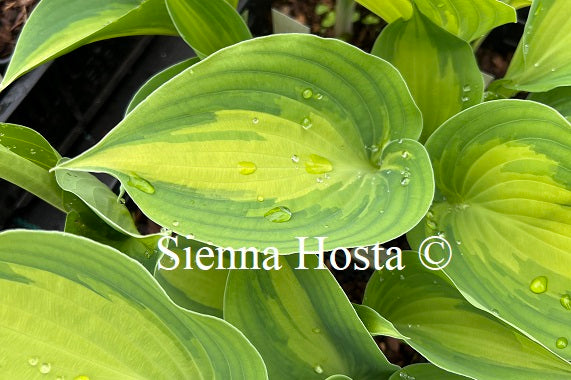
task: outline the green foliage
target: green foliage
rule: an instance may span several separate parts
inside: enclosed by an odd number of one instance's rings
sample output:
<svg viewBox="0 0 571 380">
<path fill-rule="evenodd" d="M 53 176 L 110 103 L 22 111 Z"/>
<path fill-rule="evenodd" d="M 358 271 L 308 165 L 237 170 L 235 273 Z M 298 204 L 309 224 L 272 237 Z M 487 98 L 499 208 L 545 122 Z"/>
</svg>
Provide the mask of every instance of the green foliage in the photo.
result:
<svg viewBox="0 0 571 380">
<path fill-rule="evenodd" d="M 295 34 L 254 38 L 236 10 L 238 0 L 42 0 L 24 27 L 0 89 L 41 64 L 94 41 L 135 34 L 180 35 L 199 55 L 168 68 L 149 79 L 132 98 L 124 119 L 94 147 L 72 159 L 63 159 L 38 132 L 20 126 L 0 123 L 0 178 L 20 186 L 66 214 L 65 232 L 8 231 L 0 233 L 0 378 L 27 379 L 54 377 L 77 380 L 127 378 L 152 379 L 304 379 L 352 380 L 571 379 L 569 336 L 571 304 L 571 95 L 569 41 L 571 4 L 564 0 L 362 0 L 358 1 L 387 22 L 370 55 L 338 40 Z M 405 235 L 413 248 L 419 249 L 426 237 L 448 240 L 452 259 L 442 271 L 430 271 L 419 263 L 423 253 L 404 252 L 402 265 L 390 271 L 389 262 L 370 278 L 362 305 L 351 304 L 334 278 L 310 251 L 336 249 L 356 261 L 366 247 Z M 493 82 L 482 105 L 484 85 L 472 51 L 494 27 L 515 21 L 515 9 L 531 5 L 530 18 L 505 78 Z M 400 368 L 388 362 L 370 335 L 390 336 L 412 346 L 432 363 Z M 353 3 L 347 0 L 344 13 L 320 3 L 315 10 L 327 27 L 352 26 Z M 148 217 L 162 226 L 161 234 L 141 235 L 123 199 L 124 191 Z M 119 196 L 89 172 L 109 173 L 122 183 Z M 276 256 L 261 254 L 258 259 L 281 270 L 254 269 L 254 254 L 266 248 Z M 429 251 L 431 261 L 447 260 L 440 245 Z M 506 100 L 519 91 L 530 91 L 529 100 Z M 360 23 L 379 24 L 381 19 L 369 13 Z M 301 254 L 297 237 L 309 237 Z M 242 264 L 240 250 L 251 252 Z M 301 257 L 310 269 L 297 268 Z"/>
</svg>

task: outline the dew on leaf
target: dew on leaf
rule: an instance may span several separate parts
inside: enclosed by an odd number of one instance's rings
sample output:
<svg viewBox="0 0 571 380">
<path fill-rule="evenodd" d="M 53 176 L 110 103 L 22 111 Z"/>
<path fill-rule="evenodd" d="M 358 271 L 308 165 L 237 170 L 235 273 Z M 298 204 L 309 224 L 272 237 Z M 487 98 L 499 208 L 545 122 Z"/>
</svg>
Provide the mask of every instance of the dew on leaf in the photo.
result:
<svg viewBox="0 0 571 380">
<path fill-rule="evenodd" d="M 37 357 L 32 357 L 28 359 L 28 363 L 32 366 L 36 366 L 39 362 L 39 358 Z"/>
<path fill-rule="evenodd" d="M 155 189 L 153 185 L 151 183 L 137 175 L 133 173 L 130 177 L 127 184 L 145 193 L 149 194 L 153 194 L 155 193 Z"/>
<path fill-rule="evenodd" d="M 180 223 L 178 222 L 180 221 L 173 221 L 172 224 L 174 227 L 178 227 Z"/>
<path fill-rule="evenodd" d="M 405 187 L 409 185 L 410 183 L 410 178 L 406 177 L 403 177 L 400 182 L 401 186 Z"/>
<path fill-rule="evenodd" d="M 264 214 L 264 216 L 268 221 L 276 223 L 281 223 L 286 222 L 290 220 L 292 216 L 292 212 L 286 207 L 282 206 L 278 206 L 271 209 Z"/>
<path fill-rule="evenodd" d="M 39 369 L 40 373 L 44 374 L 48 374 L 51 370 L 51 364 L 49 363 L 42 363 Z"/>
<path fill-rule="evenodd" d="M 317 93 L 315 97 L 316 97 L 317 100 L 321 100 L 323 99 L 323 95 L 321 93 Z"/>
<path fill-rule="evenodd" d="M 319 365 L 316 365 L 314 368 L 314 372 L 318 374 L 322 374 L 324 372 L 323 368 Z"/>
<path fill-rule="evenodd" d="M 306 117 L 302 119 L 301 124 L 304 129 L 309 129 L 313 126 L 312 121 L 309 117 Z"/>
<path fill-rule="evenodd" d="M 471 91 L 471 87 L 470 85 L 466 85 L 463 87 L 463 91 L 466 92 L 467 92 Z"/>
<path fill-rule="evenodd" d="M 547 281 L 548 283 L 547 277 L 543 276 L 538 276 L 532 280 L 529 286 L 529 288 L 533 293 L 538 294 L 544 293 L 547 289 Z"/>
<path fill-rule="evenodd" d="M 300 160 L 298 156 L 294 154 L 294 155 L 291 156 L 291 159 L 293 163 L 299 163 L 299 159 Z"/>
<path fill-rule="evenodd" d="M 333 170 L 333 166 L 329 160 L 321 156 L 315 154 L 311 154 L 308 161 L 305 162 L 305 169 L 308 173 L 313 174 L 322 174 L 330 172 Z"/>
<path fill-rule="evenodd" d="M 310 99 L 313 95 L 313 91 L 311 89 L 307 88 L 302 93 L 302 97 L 305 99 Z"/>
<path fill-rule="evenodd" d="M 257 118 L 253 118 L 252 121 L 253 124 L 258 124 L 259 123 L 259 119 Z"/>
<path fill-rule="evenodd" d="M 245 175 L 250 175 L 256 172 L 257 168 L 256 164 L 252 162 L 244 161 L 242 161 L 238 163 L 238 169 L 240 174 Z"/>
<path fill-rule="evenodd" d="M 410 155 L 408 151 L 404 151 L 401 153 L 401 157 L 405 159 L 409 158 Z"/>
<path fill-rule="evenodd" d="M 569 294 L 565 294 L 560 298 L 560 302 L 563 307 L 568 310 L 571 310 L 571 297 Z"/>
<path fill-rule="evenodd" d="M 257 195 L 257 200 L 258 202 L 262 202 L 264 201 L 264 197 L 260 195 L 258 197 Z"/>
<path fill-rule="evenodd" d="M 556 347 L 559 349 L 565 349 L 568 345 L 568 339 L 564 337 L 559 337 L 556 341 Z"/>
<path fill-rule="evenodd" d="M 317 328 L 313 328 L 312 331 L 312 332 L 317 334 L 321 333 L 321 329 Z"/>
</svg>

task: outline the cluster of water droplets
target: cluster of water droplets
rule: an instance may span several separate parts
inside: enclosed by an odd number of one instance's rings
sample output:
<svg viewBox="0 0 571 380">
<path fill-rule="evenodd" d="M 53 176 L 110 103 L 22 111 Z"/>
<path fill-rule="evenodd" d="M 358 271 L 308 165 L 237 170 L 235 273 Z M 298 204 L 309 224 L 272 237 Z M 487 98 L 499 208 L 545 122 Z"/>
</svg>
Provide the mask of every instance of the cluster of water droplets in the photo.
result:
<svg viewBox="0 0 571 380">
<path fill-rule="evenodd" d="M 545 293 L 548 289 L 548 278 L 545 276 L 536 276 L 530 283 L 529 287 L 530 291 L 536 294 L 541 294 Z M 563 308 L 567 310 L 571 310 L 571 297 L 569 294 L 565 294 L 560 297 L 560 303 Z M 555 346 L 559 349 L 565 349 L 568 345 L 568 339 L 565 337 L 558 337 L 555 342 Z"/>
<path fill-rule="evenodd" d="M 45 375 L 51 373 L 52 369 L 52 365 L 48 362 L 44 362 L 40 363 L 39 357 L 33 356 L 35 357 L 30 357 L 27 361 L 31 367 L 37 368 L 40 374 Z M 73 380 L 90 380 L 88 376 L 84 375 L 80 375 L 73 378 Z M 56 380 L 65 380 L 67 379 L 63 376 L 60 375 L 56 377 Z"/>
</svg>

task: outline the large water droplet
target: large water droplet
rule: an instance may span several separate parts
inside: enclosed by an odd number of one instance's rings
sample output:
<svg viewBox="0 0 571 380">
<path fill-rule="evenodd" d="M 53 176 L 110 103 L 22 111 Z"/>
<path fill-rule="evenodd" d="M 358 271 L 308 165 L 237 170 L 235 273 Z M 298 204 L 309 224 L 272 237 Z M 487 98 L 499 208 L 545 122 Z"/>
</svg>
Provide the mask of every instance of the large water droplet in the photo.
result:
<svg viewBox="0 0 571 380">
<path fill-rule="evenodd" d="M 568 339 L 564 337 L 559 337 L 556 341 L 556 347 L 559 349 L 563 349 L 567 347 L 568 345 Z"/>
<path fill-rule="evenodd" d="M 322 374 L 324 372 L 323 368 L 319 365 L 316 365 L 314 368 L 314 372 L 318 374 Z"/>
<path fill-rule="evenodd" d="M 539 294 L 544 293 L 547 289 L 547 281 L 548 283 L 547 277 L 543 276 L 538 276 L 532 280 L 529 286 L 529 289 L 534 293 Z"/>
<path fill-rule="evenodd" d="M 312 123 L 311 119 L 308 117 L 304 117 L 301 123 L 301 124 L 304 129 L 306 129 L 306 130 L 311 128 L 313 124 Z"/>
<path fill-rule="evenodd" d="M 305 168 L 308 173 L 313 174 L 322 174 L 333 171 L 333 166 L 329 160 L 321 156 L 315 154 L 311 154 L 308 161 L 305 162 Z"/>
<path fill-rule="evenodd" d="M 40 373 L 44 374 L 48 374 L 51 370 L 51 364 L 49 363 L 42 363 L 40 367 Z"/>
<path fill-rule="evenodd" d="M 240 174 L 245 175 L 250 175 L 257 171 L 257 166 L 252 162 L 242 161 L 238 163 L 238 169 Z"/>
<path fill-rule="evenodd" d="M 133 173 L 130 177 L 127 184 L 141 191 L 148 194 L 153 194 L 155 193 L 155 189 L 151 184 L 151 183 L 137 175 Z"/>
<path fill-rule="evenodd" d="M 307 88 L 302 93 L 302 97 L 305 99 L 310 99 L 313 95 L 313 91 L 311 89 Z"/>
<path fill-rule="evenodd" d="M 262 202 L 264 201 L 264 197 L 260 195 L 258 197 L 257 195 L 257 200 L 258 202 Z"/>
<path fill-rule="evenodd" d="M 36 366 L 39 362 L 39 358 L 37 357 L 32 357 L 28 359 L 28 363 L 32 366 Z"/>
<path fill-rule="evenodd" d="M 281 223 L 286 222 L 290 220 L 292 216 L 292 212 L 286 207 L 282 206 L 278 206 L 278 207 L 273 208 L 265 213 L 264 217 L 268 220 L 275 223 Z"/>
<path fill-rule="evenodd" d="M 568 310 L 571 310 L 571 296 L 567 294 L 565 294 L 560 298 L 560 302 L 563 307 Z"/>
</svg>

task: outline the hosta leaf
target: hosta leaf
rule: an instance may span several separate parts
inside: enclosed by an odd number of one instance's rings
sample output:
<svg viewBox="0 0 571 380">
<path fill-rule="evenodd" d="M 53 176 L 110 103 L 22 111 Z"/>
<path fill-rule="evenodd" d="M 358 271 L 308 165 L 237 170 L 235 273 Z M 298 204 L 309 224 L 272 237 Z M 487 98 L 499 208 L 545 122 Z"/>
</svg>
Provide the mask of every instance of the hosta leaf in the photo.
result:
<svg viewBox="0 0 571 380">
<path fill-rule="evenodd" d="M 514 9 L 498 0 L 481 0 L 475 1 L 467 0 L 359 0 L 357 1 L 390 23 L 399 19 L 406 20 L 410 19 L 414 13 L 419 11 L 440 27 L 468 42 L 481 37 L 494 28 L 507 23 L 516 22 L 516 13 Z"/>
<path fill-rule="evenodd" d="M 179 258 L 179 265 L 173 262 L 171 257 L 164 255 L 161 260 L 162 266 L 167 269 L 158 269 L 155 273 L 155 278 L 175 303 L 187 309 L 206 314 L 222 317 L 223 301 L 225 288 L 229 270 L 225 269 L 216 269 L 219 257 L 207 258 L 201 257 L 200 263 L 205 266 L 214 265 L 209 271 L 196 266 L 196 252 L 204 247 L 208 247 L 216 252 L 215 247 L 205 245 L 182 237 L 177 237 L 178 247 L 172 245 L 168 249 Z M 185 269 L 187 262 L 187 252 L 184 248 L 190 248 L 190 264 L 193 269 Z M 229 259 L 223 256 L 223 268 L 229 268 Z"/>
<path fill-rule="evenodd" d="M 172 303 L 147 271 L 140 265 L 110 248 L 73 235 L 51 232 L 12 231 L 0 234 L 0 288 L 3 299 L 0 309 L 0 363 L 3 377 L 18 379 L 44 378 L 46 372 L 52 377 L 106 379 L 126 378 L 149 379 L 197 378 L 210 379 L 266 379 L 264 364 L 256 351 L 240 332 L 222 320 L 181 309 Z"/>
<path fill-rule="evenodd" d="M 86 237 L 97 242 L 110 246 L 138 261 L 150 272 L 154 272 L 157 262 L 161 254 L 158 248 L 158 241 L 161 236 L 157 235 L 140 236 L 113 228 L 101 215 L 97 213 L 79 198 L 70 192 L 64 192 L 64 201 L 67 212 L 65 224 L 65 232 L 71 233 L 80 236 Z"/>
<path fill-rule="evenodd" d="M 246 24 L 242 18 L 232 6 L 224 0 L 166 0 L 167 7 L 174 23 L 181 36 L 193 49 L 201 59 L 223 48 L 248 39 L 253 38 Z"/>
<path fill-rule="evenodd" d="M 498 0 L 416 0 L 415 2 L 420 12 L 421 12 L 436 24 L 453 34 L 464 40 L 469 42 L 483 36 L 495 27 L 508 23 L 517 21 L 515 9 L 510 6 L 505 4 Z"/>
<path fill-rule="evenodd" d="M 463 380 L 467 380 L 468 378 L 445 371 L 431 364 L 416 364 L 410 365 L 394 373 L 388 380 Z"/>
<path fill-rule="evenodd" d="M 571 20 L 568 16 L 571 9 L 571 5 L 568 1 L 552 0 L 539 0 L 533 2 L 523 36 L 517 48 L 504 79 L 493 84 L 491 89 L 496 91 L 502 86 L 513 91 L 545 92 L 560 86 L 571 86 L 571 49 L 569 49 L 568 37 L 571 32 Z"/>
<path fill-rule="evenodd" d="M 25 189 L 55 207 L 63 211 L 63 192 L 56 182 L 54 174 L 48 171 L 55 166 L 61 157 L 41 135 L 31 129 L 17 125 L 0 123 L 0 177 Z"/>
<path fill-rule="evenodd" d="M 561 337 L 570 338 L 569 323 L 571 315 L 564 302 L 571 293 L 571 280 L 567 269 L 571 267 L 571 145 L 571 124 L 553 109 L 535 102 L 512 100 L 497 100 L 472 107 L 449 120 L 431 136 L 426 145 L 433 161 L 437 186 L 434 204 L 427 215 L 426 221 L 417 227 L 421 235 L 429 236 L 438 231 L 444 234 L 454 249 L 453 261 L 444 270 L 463 293 L 477 307 L 492 312 L 563 357 L 571 359 L 571 348 L 556 349 L 556 342 Z M 418 246 L 419 241 L 410 233 L 411 245 Z M 542 293 L 541 284 L 547 280 L 547 290 Z"/>
<path fill-rule="evenodd" d="M 431 362 L 447 370 L 480 380 L 513 379 L 562 379 L 571 375 L 571 364 L 567 363 L 510 326 L 491 315 L 470 305 L 453 285 L 441 274 L 427 269 L 421 265 L 418 253 L 406 251 L 403 255 L 405 268 L 401 271 L 378 271 L 371 278 L 367 286 L 363 303 L 373 308 L 392 323 L 400 333 L 408 337 L 405 341 Z M 406 367 L 405 372 L 412 376 L 417 376 Z M 452 263 L 459 258 L 452 256 Z M 425 377 L 416 378 L 421 380 Z"/>
<path fill-rule="evenodd" d="M 421 141 L 425 141 L 436 128 L 449 118 L 462 110 L 482 101 L 484 85 L 482 77 L 470 45 L 435 25 L 423 15 L 417 12 L 407 21 L 400 20 L 391 24 L 384 29 L 374 45 L 372 53 L 390 62 L 398 69 L 405 79 L 417 104 L 422 111 L 424 124 Z"/>
<path fill-rule="evenodd" d="M 571 122 L 571 87 L 559 87 L 547 92 L 541 93 L 532 93 L 528 96 L 528 100 L 539 102 L 547 105 L 555 109 Z"/>
<path fill-rule="evenodd" d="M 324 248 L 372 244 L 396 237 L 412 228 L 427 210 L 433 194 L 432 170 L 424 148 L 415 140 L 421 132 L 421 117 L 399 73 L 388 63 L 339 41 L 308 35 L 276 35 L 242 43 L 220 51 L 177 76 L 155 91 L 94 148 L 61 166 L 69 169 L 110 173 L 119 178 L 132 198 L 150 218 L 184 236 L 191 234 L 199 241 L 234 247 L 277 247 L 282 254 L 299 250 L 298 236 L 329 236 Z M 315 239 L 311 239 L 306 249 L 317 249 Z"/>
<path fill-rule="evenodd" d="M 147 34 L 161 34 L 176 35 L 177 33 L 170 19 L 163 0 L 42 0 L 34 10 L 25 24 L 22 31 L 3 81 L 0 86 L 0 90 L 6 87 L 18 77 L 38 66 L 46 62 L 73 50 L 78 47 L 96 41 L 121 36 Z"/>
<path fill-rule="evenodd" d="M 332 375 L 345 375 L 353 379 L 386 379 L 398 368 L 388 362 L 362 324 L 347 298 L 329 271 L 316 269 L 318 262 L 315 255 L 305 255 L 306 270 L 298 269 L 299 255 L 281 256 L 282 270 L 232 270 L 229 275 L 224 304 L 224 318 L 242 331 L 260 352 L 266 364 L 270 379 L 322 379 Z"/>
<path fill-rule="evenodd" d="M 410 0 L 357 0 L 357 2 L 390 23 L 402 18 L 402 19 L 407 20 L 413 15 L 413 7 Z"/>
<path fill-rule="evenodd" d="M 376 336 L 387 336 L 396 338 L 401 339 L 406 339 L 394 326 L 391 322 L 382 317 L 377 311 L 368 306 L 364 305 L 355 304 L 353 305 L 359 316 L 359 317 L 371 335 Z"/>
<path fill-rule="evenodd" d="M 135 107 L 145 99 L 154 91 L 169 80 L 171 79 L 199 61 L 198 57 L 194 57 L 169 67 L 155 75 L 146 82 L 137 92 L 133 97 L 127 108 L 126 113 L 130 113 Z"/>
<path fill-rule="evenodd" d="M 531 6 L 532 2 L 532 0 L 499 0 L 501 1 L 515 8 L 515 9 L 519 9 L 524 7 L 528 7 Z"/>
</svg>

